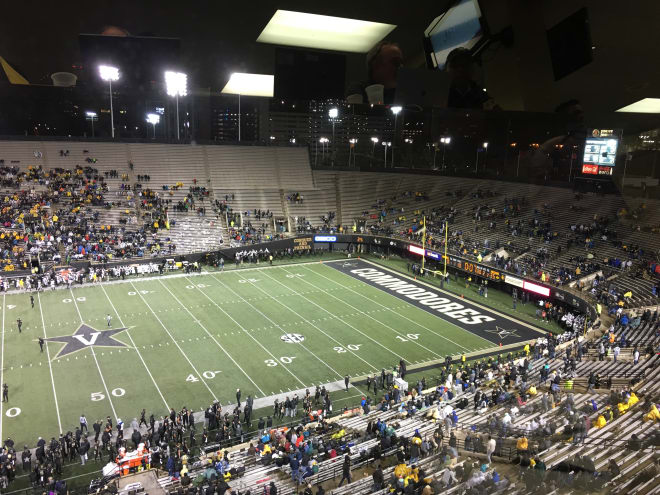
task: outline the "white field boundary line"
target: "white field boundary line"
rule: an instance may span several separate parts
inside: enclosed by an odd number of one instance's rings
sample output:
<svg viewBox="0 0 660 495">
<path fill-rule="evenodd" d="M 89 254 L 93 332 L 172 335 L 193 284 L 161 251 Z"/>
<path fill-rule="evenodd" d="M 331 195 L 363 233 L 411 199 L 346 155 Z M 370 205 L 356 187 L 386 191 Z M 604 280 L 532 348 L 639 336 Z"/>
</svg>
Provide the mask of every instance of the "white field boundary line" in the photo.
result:
<svg viewBox="0 0 660 495">
<path fill-rule="evenodd" d="M 288 373 L 292 375 L 303 387 L 307 387 L 284 363 L 280 363 L 280 361 L 265 347 L 253 336 L 237 321 L 226 311 L 211 298 L 199 287 L 195 284 L 193 284 L 196 288 L 201 293 L 215 306 L 232 321 L 247 335 L 259 345 L 272 359 L 281 364 Z M 256 308 L 249 303 L 248 303 L 254 309 L 268 319 L 268 318 Z M 245 301 L 242 297 L 234 292 L 235 296 L 236 295 Z M 231 289 L 229 289 L 232 293 Z"/>
<path fill-rule="evenodd" d="M 307 269 L 309 271 L 344 288 L 349 291 L 359 295 L 365 299 L 378 305 L 384 308 L 388 308 L 390 312 L 394 313 L 398 316 L 408 321 L 438 337 L 447 341 L 464 350 L 465 351 L 470 352 L 475 349 L 468 348 L 438 333 L 416 321 L 402 314 L 396 312 L 387 306 L 374 300 L 369 297 L 354 290 L 347 286 L 320 273 L 319 272 Z M 463 332 L 468 331 L 470 334 L 475 336 L 488 343 L 489 347 L 496 345 L 480 336 L 466 330 L 450 321 L 441 319 L 449 324 L 458 328 Z M 408 301 L 405 301 L 406 305 L 419 310 L 418 308 Z M 376 288 L 378 290 L 396 299 L 400 299 L 386 292 Z M 371 288 L 375 288 L 364 281 L 362 281 L 364 285 Z M 332 294 L 328 294 L 332 297 L 337 297 Z"/>
<path fill-rule="evenodd" d="M 197 375 L 201 381 L 210 393 L 214 400 L 218 401 L 218 399 L 213 391 L 209 386 L 202 375 L 197 369 L 185 353 L 167 328 L 151 307 L 138 289 L 132 284 L 131 284 L 133 288 L 137 295 L 139 295 L 143 302 L 147 307 L 168 335 L 172 341 Z"/>
<path fill-rule="evenodd" d="M 297 344 L 332 371 L 339 376 L 342 377 L 342 375 L 329 365 L 317 355 L 300 342 L 297 343 Z M 266 315 L 250 303 L 246 301 L 245 302 L 281 331 L 285 334 L 288 332 Z M 222 282 L 216 277 L 212 277 L 215 279 L 225 288 L 244 300 L 245 299 L 228 286 Z M 300 316 L 285 305 L 273 297 L 269 296 L 269 298 L 276 301 L 282 305 L 282 306 Z M 248 280 L 249 284 L 258 289 L 265 294 L 268 295 L 265 291 L 258 287 L 252 282 Z M 314 324 L 305 320 L 309 324 L 318 329 Z M 319 329 L 323 333 L 330 338 L 326 333 Z M 281 361 L 275 359 L 278 363 Z M 333 341 L 337 342 L 336 340 L 332 339 Z M 305 319 L 301 317 L 301 319 Z"/>
<path fill-rule="evenodd" d="M 199 273 L 175 273 L 166 275 L 144 276 L 137 276 L 133 275 L 124 280 L 115 280 L 95 283 L 85 282 L 81 284 L 72 285 L 68 288 L 66 285 L 58 286 L 52 289 L 47 290 L 63 290 L 78 289 L 92 287 L 102 284 L 108 285 L 127 284 L 132 284 L 135 282 L 150 281 L 174 278 L 197 277 L 203 277 L 213 275 L 217 273 L 227 273 L 249 271 L 256 271 L 279 268 L 283 266 L 294 266 L 320 264 L 321 262 L 325 263 L 333 261 L 345 261 L 343 260 L 320 260 L 315 261 L 268 266 L 233 269 L 229 269 L 225 271 L 211 272 L 207 271 L 203 271 Z M 13 295 L 31 292 L 36 292 L 36 289 L 28 291 L 27 289 L 13 289 L 4 293 Z M 126 264 L 131 266 L 131 263 Z"/>
<path fill-rule="evenodd" d="M 421 280 L 417 280 L 403 273 L 383 266 L 365 259 L 359 259 L 362 261 L 380 269 L 388 271 L 410 281 L 424 286 L 443 294 L 451 296 L 455 298 L 458 297 L 454 294 L 446 291 Z M 497 315 L 514 323 L 522 325 L 543 335 L 547 335 L 547 331 L 529 324 L 521 320 L 516 319 L 509 315 L 497 311 L 490 307 L 482 305 L 470 299 L 469 303 L 479 308 Z M 488 341 L 492 346 L 497 345 L 492 342 Z"/>
<path fill-rule="evenodd" d="M 304 299 L 308 302 L 319 308 L 336 320 L 352 329 L 373 342 L 394 355 L 400 359 L 404 359 L 403 357 L 361 331 L 343 319 L 342 317 L 335 315 L 329 311 L 283 283 L 267 274 L 264 274 L 269 278 L 282 286 L 286 289 L 291 291 L 296 295 Z M 343 346 L 346 350 L 378 372 L 378 368 L 372 365 L 356 354 L 347 347 L 339 342 L 336 343 Z M 291 274 L 282 267 L 279 267 L 287 273 Z M 324 292 L 326 291 L 320 290 L 318 292 Z"/>
<path fill-rule="evenodd" d="M 110 404 L 115 420 L 119 420 L 116 411 L 104 377 L 101 370 L 98 360 L 92 345 L 90 345 L 89 348 L 92 354 L 104 388 L 106 393 L 106 396 Z M 73 302 L 80 318 L 81 324 L 84 324 L 84 320 L 77 304 L 76 298 L 72 291 L 70 291 Z"/>
<path fill-rule="evenodd" d="M 397 330 L 389 325 L 375 318 L 349 303 L 335 296 L 327 291 L 323 290 L 322 292 L 353 309 L 355 311 L 378 323 L 378 324 L 387 328 L 402 338 L 419 346 L 439 358 L 443 358 L 441 355 L 418 342 L 418 341 L 408 338 Z M 368 297 L 364 296 L 353 290 L 345 287 L 348 290 L 362 296 L 368 300 L 371 301 Z M 381 307 L 386 308 L 390 311 L 398 315 L 395 311 L 388 307 L 380 304 Z M 318 288 L 315 284 L 307 281 L 303 278 L 302 280 L 306 283 Z M 464 347 L 457 344 L 457 346 L 465 349 Z M 338 285 L 343 287 L 343 285 L 335 282 Z M 316 274 L 313 270 L 309 272 Z M 286 269 L 284 269 L 285 273 Z"/>
<path fill-rule="evenodd" d="M 5 328 L 6 300 L 6 296 L 7 295 L 3 294 L 2 305 L 2 340 L 0 354 L 0 391 L 2 391 L 4 382 L 4 346 Z M 2 436 L 3 424 L 3 408 L 4 402 L 0 402 L 0 442 L 4 437 Z"/>
<path fill-rule="evenodd" d="M 116 314 L 119 321 L 122 327 L 126 327 L 125 332 L 129 338 L 133 347 L 136 351 L 140 359 L 153 383 L 161 398 L 162 399 L 167 411 L 169 412 L 170 408 L 162 393 L 141 354 L 132 337 L 130 333 L 130 329 L 125 325 L 120 315 L 112 302 L 103 285 L 100 286 L 109 303 L 113 310 Z"/>
<path fill-rule="evenodd" d="M 256 388 L 260 392 L 262 396 L 266 396 L 262 389 L 258 386 L 246 372 L 224 348 L 217 340 L 207 329 L 202 323 L 170 290 L 160 279 L 160 283 L 177 302 L 189 315 L 195 323 L 197 323 L 226 355 L 234 364 L 248 379 Z"/>
<path fill-rule="evenodd" d="M 50 373 L 52 388 L 58 421 L 59 431 L 62 435 L 62 427 L 59 408 L 54 379 L 51 360 L 49 350 L 49 342 L 47 341 L 45 342 L 47 358 Z M 40 298 L 40 294 L 41 293 L 37 292 L 37 300 L 38 300 L 43 329 L 44 339 L 47 339 L 46 327 L 43 312 L 42 306 Z"/>
</svg>

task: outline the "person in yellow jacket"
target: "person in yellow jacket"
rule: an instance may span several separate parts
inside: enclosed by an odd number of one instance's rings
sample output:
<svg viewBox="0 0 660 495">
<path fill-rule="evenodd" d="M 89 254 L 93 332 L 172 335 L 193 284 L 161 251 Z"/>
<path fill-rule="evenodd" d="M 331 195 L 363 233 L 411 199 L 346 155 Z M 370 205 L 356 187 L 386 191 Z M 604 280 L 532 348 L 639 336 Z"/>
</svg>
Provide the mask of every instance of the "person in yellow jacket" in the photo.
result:
<svg viewBox="0 0 660 495">
<path fill-rule="evenodd" d="M 629 397 L 627 402 L 628 408 L 629 408 L 635 405 L 635 404 L 640 401 L 634 392 L 631 392 L 630 397 Z"/>
<path fill-rule="evenodd" d="M 644 416 L 644 420 L 647 421 L 654 421 L 652 422 L 660 421 L 660 412 L 658 409 L 656 404 L 653 404 L 649 413 Z"/>
<path fill-rule="evenodd" d="M 516 445 L 519 452 L 519 453 L 523 452 L 527 452 L 529 446 L 528 445 L 528 439 L 524 436 L 522 436 L 522 437 L 518 439 Z"/>
<path fill-rule="evenodd" d="M 394 474 L 397 479 L 400 478 L 404 478 L 404 479 L 410 475 L 410 468 L 404 463 L 400 463 L 402 464 L 399 464 L 395 467 Z"/>
<path fill-rule="evenodd" d="M 595 427 L 600 428 L 604 427 L 607 423 L 603 415 L 599 415 L 594 425 Z"/>
</svg>

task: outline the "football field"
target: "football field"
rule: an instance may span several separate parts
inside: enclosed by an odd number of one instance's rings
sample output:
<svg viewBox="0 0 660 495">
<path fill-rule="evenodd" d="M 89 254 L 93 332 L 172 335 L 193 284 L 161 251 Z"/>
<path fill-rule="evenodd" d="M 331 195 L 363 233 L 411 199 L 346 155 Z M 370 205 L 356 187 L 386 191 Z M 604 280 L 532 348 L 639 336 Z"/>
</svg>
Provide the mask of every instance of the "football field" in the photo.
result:
<svg viewBox="0 0 660 495">
<path fill-rule="evenodd" d="M 105 417 L 122 418 L 127 425 L 144 408 L 157 417 L 167 414 L 170 408 L 201 410 L 216 400 L 224 405 L 235 402 L 236 388 L 259 399 L 344 379 L 345 374 L 357 377 L 390 369 L 403 358 L 409 365 L 444 360 L 445 356 L 481 351 L 538 337 L 538 331 L 532 326 L 363 260 L 344 260 L 204 273 L 130 279 L 91 286 L 34 293 L 34 308 L 29 293 L 2 295 L 1 383 L 9 386 L 9 399 L 0 410 L 0 439 L 13 438 L 17 445 L 34 445 L 39 435 L 48 438 L 76 428 L 80 414 L 85 414 L 90 424 Z M 22 319 L 22 333 L 18 331 L 17 320 Z M 42 352 L 38 339 L 45 339 Z"/>
</svg>

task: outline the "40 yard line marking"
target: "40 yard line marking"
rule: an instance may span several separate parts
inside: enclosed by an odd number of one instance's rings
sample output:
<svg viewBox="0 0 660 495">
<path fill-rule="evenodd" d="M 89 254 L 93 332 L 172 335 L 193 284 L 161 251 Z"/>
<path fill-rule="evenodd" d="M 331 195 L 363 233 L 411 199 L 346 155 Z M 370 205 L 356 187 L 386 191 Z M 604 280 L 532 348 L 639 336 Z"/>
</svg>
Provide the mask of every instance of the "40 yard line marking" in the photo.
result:
<svg viewBox="0 0 660 495">
<path fill-rule="evenodd" d="M 183 350 L 181 348 L 167 328 L 160 319 L 148 303 L 141 293 L 137 289 L 133 283 L 130 283 L 136 293 L 139 295 L 143 302 L 154 316 L 184 357 L 194 371 L 198 376 L 213 398 L 218 402 L 218 398 L 200 373 L 190 360 Z"/>
<path fill-rule="evenodd" d="M 94 350 L 92 345 L 89 346 L 102 382 L 104 388 L 106 393 L 106 396 L 110 404 L 115 420 L 118 420 L 118 416 L 117 414 L 107 386 Z M 77 304 L 76 298 L 71 289 L 70 289 L 72 301 L 73 301 L 79 317 L 82 324 L 84 324 L 84 320 Z"/>
<path fill-rule="evenodd" d="M 147 365 L 143 358 L 130 333 L 130 331 L 127 327 L 126 333 L 130 340 L 133 347 L 136 351 L 139 357 L 154 385 L 165 405 L 167 412 L 170 408 Z M 114 312 L 115 312 L 122 327 L 126 327 L 120 315 L 116 309 L 105 289 L 103 284 L 100 285 Z"/>
<path fill-rule="evenodd" d="M 254 340 L 267 354 L 277 362 L 281 364 L 287 372 L 297 380 L 302 386 L 302 387 L 306 387 L 304 383 L 292 372 L 288 368 L 285 364 L 280 362 L 273 354 L 256 339 L 237 321 L 222 308 L 205 293 L 201 288 L 197 287 L 197 284 L 193 284 L 200 292 L 229 318 L 240 328 L 242 329 L 244 333 Z M 218 279 L 215 279 L 219 282 L 224 286 Z M 257 310 L 257 311 L 264 316 L 261 312 Z M 187 277 L 186 280 L 191 281 Z M 256 308 L 252 307 L 256 310 Z"/>
<path fill-rule="evenodd" d="M 248 379 L 257 389 L 263 396 L 267 396 L 263 391 L 252 379 L 234 359 L 205 327 L 200 320 L 195 317 L 192 313 L 170 290 L 160 279 L 159 281 L 161 284 L 170 294 L 177 302 L 191 317 L 207 334 L 227 356 L 234 364 Z"/>
<path fill-rule="evenodd" d="M 55 386 L 53 373 L 51 360 L 49 350 L 49 346 L 47 340 L 45 343 L 47 358 L 50 374 L 53 393 L 54 399 L 57 415 L 59 430 L 60 435 L 63 432 L 62 427 L 58 402 Z M 40 292 L 37 292 L 37 298 L 38 300 L 43 329 L 44 334 L 44 338 L 47 339 L 46 328 L 40 296 Z"/>
</svg>

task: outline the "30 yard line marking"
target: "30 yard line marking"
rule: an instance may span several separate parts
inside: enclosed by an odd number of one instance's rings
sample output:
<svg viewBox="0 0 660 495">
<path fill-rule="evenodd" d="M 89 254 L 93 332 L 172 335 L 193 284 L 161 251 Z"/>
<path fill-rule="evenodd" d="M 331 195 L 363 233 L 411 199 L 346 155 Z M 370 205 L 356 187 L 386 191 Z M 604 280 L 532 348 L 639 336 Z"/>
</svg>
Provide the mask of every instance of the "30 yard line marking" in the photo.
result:
<svg viewBox="0 0 660 495">
<path fill-rule="evenodd" d="M 133 347 L 136 351 L 140 359 L 152 381 L 162 400 L 165 405 L 167 412 L 170 408 L 162 393 L 141 354 L 132 337 L 128 328 L 127 328 L 125 332 L 129 338 Z M 100 285 L 114 312 L 115 312 L 122 327 L 126 327 L 120 315 L 117 311 L 105 289 L 103 284 Z"/>
<path fill-rule="evenodd" d="M 58 402 L 55 386 L 53 374 L 52 365 L 50 357 L 49 348 L 47 340 L 45 343 L 47 358 L 50 374 L 53 393 L 54 399 L 57 415 L 59 430 L 60 435 L 62 432 L 62 427 Z M 37 298 L 38 300 L 43 329 L 44 335 L 44 339 L 47 339 L 46 328 L 40 296 L 40 292 L 37 292 Z"/>
<path fill-rule="evenodd" d="M 378 302 L 365 295 L 353 290 L 339 282 L 336 281 L 316 271 L 308 269 L 309 271 L 344 288 L 349 291 L 354 293 L 394 313 L 412 323 L 447 341 L 464 350 L 469 352 L 473 350 L 466 347 L 450 339 L 411 319 L 402 314 L 397 313 L 389 307 Z M 327 293 L 332 297 L 341 301 L 355 309 L 353 306 L 331 294 Z M 446 320 L 442 320 L 454 326 L 455 326 L 463 331 L 468 332 L 468 331 Z M 392 328 L 376 319 L 366 314 L 370 318 L 390 328 Z M 370 285 L 363 281 L 364 285 L 371 287 Z M 477 335 L 481 339 L 488 342 L 486 339 Z M 435 355 L 439 356 L 440 355 L 432 351 Z M 362 311 L 358 310 L 359 311 L 364 314 Z M 413 308 L 412 304 L 409 303 Z"/>
<path fill-rule="evenodd" d="M 140 293 L 132 282 L 131 285 L 136 293 L 138 294 L 144 303 L 166 332 L 170 338 L 172 340 L 191 367 L 195 372 L 210 393 L 213 398 L 217 401 L 218 399 L 201 374 L 196 368 L 185 353 L 181 348 L 167 328 L 156 314 L 149 304 L 147 302 L 141 293 Z"/>
<path fill-rule="evenodd" d="M 106 395 L 111 407 L 111 408 L 116 421 L 118 418 L 113 402 L 100 367 L 99 363 L 92 345 L 90 345 L 89 348 L 91 352 L 93 357 L 103 385 Z M 84 320 L 77 304 L 76 298 L 71 288 L 70 287 L 71 298 L 74 303 L 76 309 L 79 317 L 82 324 L 84 324 Z"/>
<path fill-rule="evenodd" d="M 299 317 L 316 328 L 336 343 L 344 348 L 349 352 L 369 366 L 374 370 L 379 371 L 376 367 L 365 360 L 348 348 L 348 346 L 339 342 L 312 323 L 293 310 L 282 303 L 282 302 L 278 300 L 276 301 L 291 311 Z M 295 292 L 293 293 L 318 307 L 332 316 L 334 315 L 321 306 L 320 306 L 304 296 L 293 289 L 280 282 L 266 273 L 264 273 L 267 277 L 281 285 L 287 289 Z M 378 343 L 351 325 L 338 318 L 339 321 L 352 328 L 371 340 Z M 400 355 L 381 345 L 384 348 L 401 359 L 403 359 Z M 265 293 L 262 289 L 258 289 Z"/>
<path fill-rule="evenodd" d="M 280 362 L 273 354 L 248 332 L 245 328 L 214 301 L 200 288 L 195 284 L 193 284 L 200 292 L 229 318 L 240 328 L 242 329 L 244 333 L 254 340 L 263 350 L 277 362 Z M 303 387 L 307 386 L 292 372 L 288 368 L 284 363 L 281 363 L 285 370 L 299 382 Z M 223 286 L 225 285 L 218 280 Z M 264 316 L 261 312 L 257 310 L 257 311 Z M 252 307 L 256 310 L 256 308 Z"/>
<path fill-rule="evenodd" d="M 252 379 L 234 359 L 205 327 L 200 320 L 195 317 L 190 311 L 170 290 L 160 279 L 159 281 L 161 284 L 172 296 L 177 302 L 206 333 L 227 356 L 234 364 L 248 379 L 257 389 L 263 396 L 267 396 L 263 391 Z"/>
<path fill-rule="evenodd" d="M 4 344 L 5 328 L 6 298 L 6 294 L 3 294 L 2 305 L 2 340 L 0 354 L 0 391 L 2 390 L 4 382 Z M 3 408 L 4 402 L 0 402 L 0 442 L 4 437 L 2 436 L 3 420 Z"/>
</svg>

